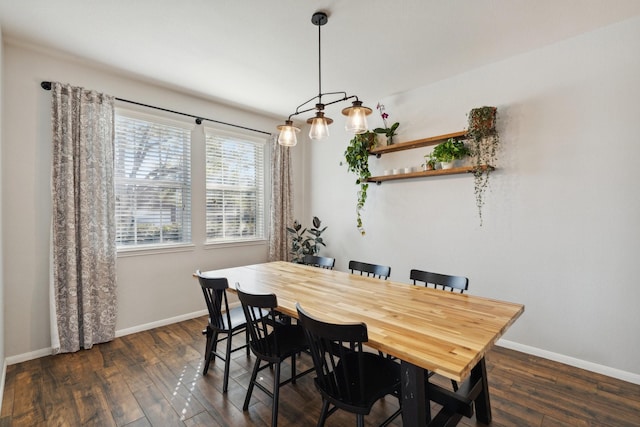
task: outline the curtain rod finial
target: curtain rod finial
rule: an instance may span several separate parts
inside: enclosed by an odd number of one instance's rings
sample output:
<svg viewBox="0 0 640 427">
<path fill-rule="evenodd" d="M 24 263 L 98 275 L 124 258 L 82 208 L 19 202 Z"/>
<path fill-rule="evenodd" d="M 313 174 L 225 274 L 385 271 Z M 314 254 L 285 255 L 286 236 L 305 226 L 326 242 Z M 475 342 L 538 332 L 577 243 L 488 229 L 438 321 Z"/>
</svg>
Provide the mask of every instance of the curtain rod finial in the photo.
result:
<svg viewBox="0 0 640 427">
<path fill-rule="evenodd" d="M 51 82 L 49 81 L 42 81 L 41 83 L 41 87 L 45 90 L 51 90 L 52 86 Z"/>
</svg>

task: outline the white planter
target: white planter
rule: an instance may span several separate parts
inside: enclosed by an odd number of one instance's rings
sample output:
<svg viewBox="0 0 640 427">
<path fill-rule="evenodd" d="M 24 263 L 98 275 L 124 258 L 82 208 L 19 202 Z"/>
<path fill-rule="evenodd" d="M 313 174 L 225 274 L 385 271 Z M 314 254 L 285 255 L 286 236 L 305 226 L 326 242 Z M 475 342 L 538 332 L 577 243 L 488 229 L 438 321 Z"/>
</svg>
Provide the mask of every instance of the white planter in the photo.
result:
<svg viewBox="0 0 640 427">
<path fill-rule="evenodd" d="M 455 160 L 450 162 L 440 162 L 442 170 L 443 169 L 450 169 L 454 167 Z"/>
</svg>

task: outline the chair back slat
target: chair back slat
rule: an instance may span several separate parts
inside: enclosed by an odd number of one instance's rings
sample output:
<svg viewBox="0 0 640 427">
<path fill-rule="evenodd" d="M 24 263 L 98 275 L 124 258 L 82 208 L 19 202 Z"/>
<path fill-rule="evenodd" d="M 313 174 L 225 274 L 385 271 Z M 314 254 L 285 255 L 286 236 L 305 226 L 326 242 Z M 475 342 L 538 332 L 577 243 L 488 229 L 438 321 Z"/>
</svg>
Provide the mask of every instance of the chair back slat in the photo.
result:
<svg viewBox="0 0 640 427">
<path fill-rule="evenodd" d="M 231 321 L 226 292 L 228 285 L 228 280 L 225 278 L 213 278 L 203 277 L 198 269 L 196 273 L 205 299 L 209 315 L 209 323 L 212 327 L 224 330 L 231 327 Z"/>
<path fill-rule="evenodd" d="M 328 269 L 333 269 L 335 265 L 335 258 L 327 257 L 312 255 L 305 255 L 302 260 L 302 264 Z"/>
<path fill-rule="evenodd" d="M 367 263 L 353 260 L 349 262 L 349 268 L 352 274 L 360 273 L 360 275 L 365 275 L 369 277 L 374 277 L 386 280 L 390 275 L 391 270 L 391 266 L 386 266 Z"/>
<path fill-rule="evenodd" d="M 247 322 L 247 328 L 250 334 L 250 345 L 251 349 L 257 356 L 267 360 L 273 359 L 280 355 L 280 351 L 277 334 L 273 333 L 274 328 L 279 326 L 276 318 L 277 298 L 275 294 L 267 294 L 259 295 L 246 293 L 236 284 L 237 294 L 242 306 Z"/>
<path fill-rule="evenodd" d="M 410 280 L 412 280 L 414 285 L 419 284 L 415 282 L 421 282 L 426 287 L 430 286 L 436 289 L 449 290 L 447 291 L 463 293 L 467 290 L 469 281 L 468 278 L 461 276 L 454 276 L 413 269 L 410 272 Z"/>
</svg>

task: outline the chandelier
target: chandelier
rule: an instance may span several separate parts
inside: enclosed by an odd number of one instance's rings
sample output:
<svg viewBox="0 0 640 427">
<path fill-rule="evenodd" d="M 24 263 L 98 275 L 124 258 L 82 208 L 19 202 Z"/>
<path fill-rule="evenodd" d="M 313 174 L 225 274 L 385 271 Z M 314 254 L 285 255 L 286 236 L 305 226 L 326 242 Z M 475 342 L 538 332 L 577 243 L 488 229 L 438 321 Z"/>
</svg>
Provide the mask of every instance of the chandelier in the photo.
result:
<svg viewBox="0 0 640 427">
<path fill-rule="evenodd" d="M 348 133 L 359 134 L 367 132 L 367 125 L 366 116 L 373 112 L 370 108 L 363 106 L 361 101 L 354 95 L 349 96 L 346 92 L 330 92 L 322 93 L 321 76 L 321 27 L 328 22 L 328 15 L 323 12 L 317 12 L 312 15 L 311 22 L 318 27 L 318 95 L 299 105 L 294 112 L 289 116 L 284 125 L 280 125 L 276 128 L 280 131 L 278 139 L 279 144 L 286 146 L 295 146 L 297 142 L 296 134 L 301 130 L 293 125 L 292 117 L 304 113 L 315 110 L 315 116 L 308 119 L 307 123 L 311 125 L 309 133 L 310 139 L 315 140 L 323 139 L 329 136 L 328 125 L 332 123 L 332 119 L 324 115 L 324 107 L 343 101 L 352 100 L 352 106 L 343 109 L 341 113 L 347 117 L 345 128 Z M 308 108 L 304 107 L 316 100 L 315 106 Z M 329 102 L 323 102 L 323 97 L 331 97 Z M 336 96 L 340 98 L 335 100 Z"/>
</svg>

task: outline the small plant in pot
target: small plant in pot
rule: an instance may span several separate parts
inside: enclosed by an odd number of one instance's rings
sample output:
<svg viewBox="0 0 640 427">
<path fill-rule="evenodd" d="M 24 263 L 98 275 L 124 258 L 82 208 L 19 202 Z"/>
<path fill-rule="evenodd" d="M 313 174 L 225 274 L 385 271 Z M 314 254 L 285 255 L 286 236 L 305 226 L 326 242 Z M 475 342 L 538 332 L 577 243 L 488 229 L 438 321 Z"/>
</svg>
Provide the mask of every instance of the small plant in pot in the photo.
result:
<svg viewBox="0 0 640 427">
<path fill-rule="evenodd" d="M 372 131 L 376 134 L 385 135 L 386 139 L 386 145 L 393 145 L 393 137 L 396 136 L 396 131 L 399 126 L 399 122 L 395 122 L 390 126 L 388 126 L 387 119 L 390 116 L 386 112 L 383 104 L 378 103 L 376 108 L 380 111 L 380 114 L 384 124 L 384 128 L 377 127 Z"/>
<path fill-rule="evenodd" d="M 421 165 L 426 171 L 433 170 L 435 170 L 436 163 L 437 161 L 432 151 L 431 153 L 424 155 L 425 163 Z"/>
<path fill-rule="evenodd" d="M 468 155 L 469 151 L 462 141 L 450 137 L 449 139 L 435 147 L 432 153 L 436 161 L 440 162 L 442 169 L 451 169 L 455 160 L 461 159 Z"/>
<path fill-rule="evenodd" d="M 496 125 L 497 112 L 497 108 L 490 106 L 482 106 L 484 107 L 475 108 L 470 111 L 468 115 L 468 126 L 467 133 L 470 138 L 475 141 L 480 141 L 483 139 L 496 134 L 495 123 Z"/>
</svg>

